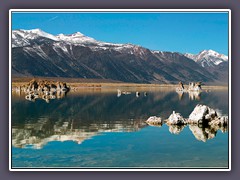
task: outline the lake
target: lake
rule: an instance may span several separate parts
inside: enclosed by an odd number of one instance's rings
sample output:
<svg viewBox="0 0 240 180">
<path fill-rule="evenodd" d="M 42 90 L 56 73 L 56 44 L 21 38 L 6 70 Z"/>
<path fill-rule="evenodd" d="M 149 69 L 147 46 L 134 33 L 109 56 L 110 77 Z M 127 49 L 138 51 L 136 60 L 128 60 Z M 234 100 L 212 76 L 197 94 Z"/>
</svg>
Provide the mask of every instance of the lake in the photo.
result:
<svg viewBox="0 0 240 180">
<path fill-rule="evenodd" d="M 190 125 L 184 126 L 169 126 L 165 124 L 161 126 L 149 126 L 144 122 L 151 116 L 159 116 L 164 119 L 168 118 L 170 114 L 174 111 L 181 113 L 183 117 L 187 118 L 197 104 L 204 104 L 212 108 L 217 109 L 224 115 L 228 115 L 228 90 L 224 89 L 205 91 L 198 94 L 177 94 L 172 88 L 159 88 L 143 90 L 139 89 L 140 95 L 136 96 L 136 89 L 126 89 L 132 92 L 131 94 L 117 94 L 117 89 L 113 90 L 93 89 L 89 88 L 76 92 L 69 92 L 64 97 L 53 99 L 48 103 L 43 100 L 39 99 L 33 102 L 24 99 L 24 95 L 13 94 L 12 99 L 12 168 L 59 168 L 63 167 L 70 168 L 183 168 L 228 168 L 228 128 L 224 127 L 217 129 Z"/>
</svg>

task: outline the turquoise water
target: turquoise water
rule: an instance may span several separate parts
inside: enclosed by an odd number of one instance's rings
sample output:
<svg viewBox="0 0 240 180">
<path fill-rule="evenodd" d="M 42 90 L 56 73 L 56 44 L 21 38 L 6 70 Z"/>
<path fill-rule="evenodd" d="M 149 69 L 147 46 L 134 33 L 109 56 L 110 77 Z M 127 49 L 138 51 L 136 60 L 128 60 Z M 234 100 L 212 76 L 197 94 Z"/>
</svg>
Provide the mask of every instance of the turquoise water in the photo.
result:
<svg viewBox="0 0 240 180">
<path fill-rule="evenodd" d="M 34 102 L 26 101 L 23 96 L 14 95 L 12 98 L 12 167 L 19 167 L 29 168 L 38 167 L 42 168 L 51 167 L 64 167 L 85 168 L 92 167 L 96 168 L 107 167 L 111 168 L 124 167 L 136 168 L 141 167 L 168 168 L 201 167 L 228 168 L 228 135 L 227 128 L 213 129 L 209 127 L 188 126 L 182 127 L 170 127 L 165 124 L 160 127 L 149 126 L 144 122 L 148 117 L 153 115 L 160 116 L 164 119 L 168 117 L 173 110 L 181 113 L 185 118 L 189 115 L 197 104 L 205 104 L 213 108 L 218 109 L 224 114 L 228 114 L 228 92 L 224 90 L 213 90 L 210 92 L 203 92 L 197 96 L 186 94 L 180 97 L 176 92 L 169 90 L 156 90 L 154 91 L 147 91 L 147 97 L 141 92 L 139 97 L 136 97 L 135 93 L 118 97 L 116 92 L 92 92 L 68 93 L 65 98 L 51 100 L 49 104 L 40 99 Z"/>
</svg>

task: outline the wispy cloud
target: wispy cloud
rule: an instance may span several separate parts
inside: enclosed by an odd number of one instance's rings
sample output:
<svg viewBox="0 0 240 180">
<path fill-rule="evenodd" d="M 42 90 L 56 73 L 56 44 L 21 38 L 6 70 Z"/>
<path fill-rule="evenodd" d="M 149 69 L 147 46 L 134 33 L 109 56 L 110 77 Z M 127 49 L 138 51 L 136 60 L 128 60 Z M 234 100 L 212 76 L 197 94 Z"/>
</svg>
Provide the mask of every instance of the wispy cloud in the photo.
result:
<svg viewBox="0 0 240 180">
<path fill-rule="evenodd" d="M 46 21 L 49 22 L 50 22 L 58 18 L 58 16 L 54 16 L 56 17 L 51 18 L 48 20 Z"/>
</svg>

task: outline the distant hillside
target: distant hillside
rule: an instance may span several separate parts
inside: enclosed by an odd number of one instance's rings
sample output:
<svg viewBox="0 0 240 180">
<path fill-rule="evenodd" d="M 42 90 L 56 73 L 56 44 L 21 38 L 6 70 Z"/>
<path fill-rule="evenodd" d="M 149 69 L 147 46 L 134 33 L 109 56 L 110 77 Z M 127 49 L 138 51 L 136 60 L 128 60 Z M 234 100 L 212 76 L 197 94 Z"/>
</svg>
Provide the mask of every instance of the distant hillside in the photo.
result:
<svg viewBox="0 0 240 180">
<path fill-rule="evenodd" d="M 12 73 L 14 77 L 29 76 L 56 77 L 83 78 L 88 79 L 110 80 L 126 82 L 143 83 L 176 83 L 180 81 L 187 83 L 191 81 L 201 81 L 207 83 L 227 83 L 228 65 L 227 60 L 223 60 L 225 64 L 220 63 L 210 68 L 203 66 L 199 63 L 194 61 L 192 56 L 175 52 L 152 51 L 143 47 L 131 44 L 115 44 L 97 41 L 78 32 L 70 35 L 65 35 L 61 34 L 56 36 L 49 34 L 38 29 L 32 30 L 16 30 L 12 31 Z"/>
</svg>

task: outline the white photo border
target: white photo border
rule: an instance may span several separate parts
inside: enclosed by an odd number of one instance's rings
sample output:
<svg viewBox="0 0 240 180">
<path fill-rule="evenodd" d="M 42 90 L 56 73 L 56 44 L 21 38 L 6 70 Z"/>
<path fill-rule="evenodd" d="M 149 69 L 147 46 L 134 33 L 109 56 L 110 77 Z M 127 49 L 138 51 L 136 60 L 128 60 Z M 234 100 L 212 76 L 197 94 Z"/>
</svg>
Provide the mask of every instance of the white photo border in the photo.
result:
<svg viewBox="0 0 240 180">
<path fill-rule="evenodd" d="M 231 171 L 231 116 L 231 61 L 231 10 L 229 9 L 10 9 L 9 12 L 9 171 Z M 74 13 L 72 12 L 80 13 L 92 13 L 96 12 L 100 13 L 228 13 L 228 57 L 229 61 L 228 86 L 228 110 L 229 114 L 228 147 L 228 168 L 214 168 L 209 167 L 209 168 L 204 167 L 200 168 L 188 167 L 177 167 L 171 168 L 172 167 L 165 168 L 160 167 L 158 168 L 154 167 L 150 167 L 144 168 L 140 167 L 128 168 L 130 167 L 123 168 L 125 167 L 118 168 L 114 167 L 110 168 L 94 168 L 96 167 L 90 168 L 81 167 L 69 168 L 48 167 L 40 168 L 36 167 L 30 168 L 24 168 L 26 167 L 18 168 L 12 168 L 12 135 L 11 114 L 12 78 L 11 74 L 12 60 L 12 13 L 52 13 Z"/>
</svg>

